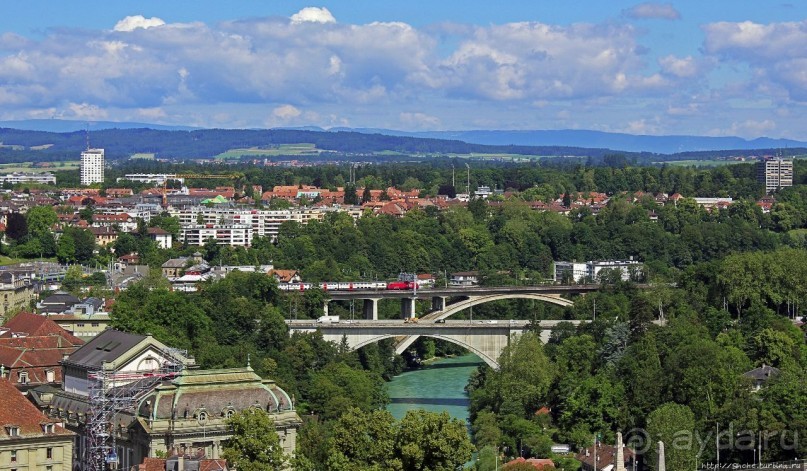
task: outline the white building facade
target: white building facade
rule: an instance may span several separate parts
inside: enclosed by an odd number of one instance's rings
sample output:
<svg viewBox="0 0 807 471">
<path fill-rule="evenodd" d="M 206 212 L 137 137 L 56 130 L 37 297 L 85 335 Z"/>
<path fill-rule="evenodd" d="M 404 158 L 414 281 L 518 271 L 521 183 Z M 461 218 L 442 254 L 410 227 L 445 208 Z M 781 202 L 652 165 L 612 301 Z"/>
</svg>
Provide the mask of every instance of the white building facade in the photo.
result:
<svg viewBox="0 0 807 471">
<path fill-rule="evenodd" d="M 0 183 L 20 184 L 25 183 L 50 184 L 56 184 L 56 178 L 54 174 L 50 173 L 37 173 L 15 172 L 0 176 Z"/>
<path fill-rule="evenodd" d="M 82 185 L 90 185 L 96 183 L 104 183 L 104 149 L 88 149 L 81 154 L 81 167 L 80 172 Z"/>
<path fill-rule="evenodd" d="M 235 224 L 207 224 L 203 225 L 195 225 L 185 226 L 181 228 L 180 237 L 180 241 L 191 246 L 199 246 L 204 245 L 207 240 L 212 238 L 216 241 L 218 245 L 239 246 L 247 247 L 251 246 L 253 235 L 253 230 L 251 226 Z"/>
<path fill-rule="evenodd" d="M 607 260 L 580 262 L 554 261 L 554 281 L 557 283 L 568 281 L 575 283 L 599 283 L 603 270 L 618 271 L 622 280 L 625 281 L 631 280 L 638 281 L 644 277 L 643 266 L 639 261 L 632 260 Z"/>
</svg>

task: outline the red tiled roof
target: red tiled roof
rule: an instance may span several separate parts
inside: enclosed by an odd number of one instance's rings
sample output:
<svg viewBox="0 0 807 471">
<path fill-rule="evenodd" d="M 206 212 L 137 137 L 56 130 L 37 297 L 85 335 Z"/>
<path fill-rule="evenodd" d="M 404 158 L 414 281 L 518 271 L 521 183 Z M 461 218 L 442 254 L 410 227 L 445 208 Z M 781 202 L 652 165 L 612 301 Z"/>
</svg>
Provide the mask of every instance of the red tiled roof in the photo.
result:
<svg viewBox="0 0 807 471">
<path fill-rule="evenodd" d="M 517 464 L 524 463 L 531 465 L 535 467 L 535 469 L 555 469 L 554 463 L 551 459 L 539 458 L 532 458 L 526 459 L 522 457 L 519 457 L 503 465 L 503 470 L 507 470 L 509 466 Z"/>
<path fill-rule="evenodd" d="M 215 471 L 226 470 L 228 469 L 226 459 L 205 459 L 200 461 L 200 471 Z"/>
<path fill-rule="evenodd" d="M 0 379 L 0 425 L 12 425 L 18 427 L 20 437 L 31 437 L 65 435 L 72 435 L 72 432 L 66 430 L 58 424 L 54 425 L 54 432 L 46 434 L 43 429 L 42 425 L 48 423 L 54 423 L 41 412 L 30 402 L 6 379 Z M 0 437 L 9 437 L 7 427 L 0 427 Z"/>
<path fill-rule="evenodd" d="M 293 270 L 275 269 L 267 273 L 271 276 L 276 276 L 280 282 L 289 282 L 296 275 L 298 275 L 298 270 Z"/>
<path fill-rule="evenodd" d="M 143 463 L 138 466 L 139 471 L 165 471 L 166 461 L 164 458 L 155 458 L 145 457 Z"/>
<path fill-rule="evenodd" d="M 0 337 L 11 337 L 13 333 L 25 333 L 31 337 L 56 335 L 61 337 L 72 345 L 81 345 L 85 342 L 71 334 L 46 316 L 25 312 L 21 312 L 6 322 L 3 326 L 10 330 L 4 334 L 0 335 Z"/>
</svg>

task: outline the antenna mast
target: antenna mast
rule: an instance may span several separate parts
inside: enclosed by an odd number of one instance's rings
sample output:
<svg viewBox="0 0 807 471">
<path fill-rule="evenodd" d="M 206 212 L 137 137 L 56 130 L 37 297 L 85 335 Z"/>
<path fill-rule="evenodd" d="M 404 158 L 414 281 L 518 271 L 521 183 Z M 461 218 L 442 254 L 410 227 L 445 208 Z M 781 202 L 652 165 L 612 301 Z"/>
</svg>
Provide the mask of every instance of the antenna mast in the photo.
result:
<svg viewBox="0 0 807 471">
<path fill-rule="evenodd" d="M 86 140 L 86 150 L 89 151 L 90 149 L 90 144 L 89 129 L 90 123 L 88 122 L 90 121 L 86 122 L 85 134 Z"/>
</svg>

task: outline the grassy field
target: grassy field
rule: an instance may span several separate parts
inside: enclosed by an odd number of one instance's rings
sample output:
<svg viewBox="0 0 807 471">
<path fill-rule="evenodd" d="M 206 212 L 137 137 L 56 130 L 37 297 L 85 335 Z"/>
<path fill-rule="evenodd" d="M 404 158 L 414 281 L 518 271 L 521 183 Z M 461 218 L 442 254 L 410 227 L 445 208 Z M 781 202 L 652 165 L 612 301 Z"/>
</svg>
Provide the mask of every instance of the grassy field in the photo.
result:
<svg viewBox="0 0 807 471">
<path fill-rule="evenodd" d="M 2 255 L 0 255 L 0 266 L 5 266 L 23 262 L 27 260 L 21 259 L 16 259 L 12 258 Z"/>
<path fill-rule="evenodd" d="M 5 173 L 19 172 L 38 173 L 67 170 L 76 170 L 80 168 L 80 161 L 62 161 L 58 162 L 52 162 L 50 167 L 34 167 L 32 162 L 13 163 L 5 164 L 0 164 L 0 172 Z"/>
<path fill-rule="evenodd" d="M 316 148 L 315 144 L 305 143 L 297 144 L 285 144 L 264 148 L 232 149 L 216 156 L 216 159 L 238 159 L 244 156 L 262 156 L 297 155 L 301 156 L 310 155 L 317 155 L 322 151 Z"/>
</svg>

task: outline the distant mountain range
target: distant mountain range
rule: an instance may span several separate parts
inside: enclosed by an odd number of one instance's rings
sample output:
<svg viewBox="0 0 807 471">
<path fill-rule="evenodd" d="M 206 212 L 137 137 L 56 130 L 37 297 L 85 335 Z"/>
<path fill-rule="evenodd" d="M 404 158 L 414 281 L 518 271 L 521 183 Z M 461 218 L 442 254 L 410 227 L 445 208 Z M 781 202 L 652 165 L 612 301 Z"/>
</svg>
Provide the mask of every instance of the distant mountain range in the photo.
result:
<svg viewBox="0 0 807 471">
<path fill-rule="evenodd" d="M 88 129 L 92 131 L 108 129 L 138 129 L 145 128 L 157 130 L 193 130 L 202 128 L 186 126 L 173 126 L 154 124 L 131 122 L 91 121 L 82 121 L 55 119 L 31 119 L 25 120 L 0 121 L 0 128 L 7 128 L 23 130 L 36 131 L 56 132 L 60 133 L 82 131 Z"/>
<path fill-rule="evenodd" d="M 352 132 L 393 136 L 462 141 L 467 143 L 496 146 L 520 146 L 543 147 L 547 146 L 604 149 L 627 152 L 645 152 L 659 154 L 673 154 L 685 152 L 768 149 L 781 149 L 807 147 L 807 142 L 786 139 L 760 138 L 749 140 L 738 137 L 716 137 L 681 135 L 664 136 L 638 135 L 582 130 L 542 130 L 520 131 L 493 130 L 409 132 L 377 128 L 333 128 L 327 129 L 312 126 L 280 129 L 325 132 Z M 203 129 L 186 126 L 173 126 L 127 122 L 93 121 L 89 122 L 54 119 L 37 119 L 33 120 L 0 121 L 0 127 L 24 130 L 56 132 L 60 133 L 82 131 L 89 127 L 90 131 L 109 129 L 132 129 L 145 128 L 157 130 L 186 131 Z"/>
<path fill-rule="evenodd" d="M 647 152 L 661 154 L 672 154 L 686 152 L 729 150 L 744 150 L 807 147 L 807 141 L 798 141 L 785 139 L 761 138 L 749 140 L 738 137 L 716 137 L 681 135 L 664 136 L 640 135 L 583 130 L 541 130 L 519 131 L 494 130 L 406 132 L 383 129 L 359 128 L 333 128 L 329 131 L 348 130 L 355 132 L 375 133 L 400 136 L 456 140 L 474 144 L 497 145 L 550 146 L 602 148 L 628 152 Z"/>
</svg>

